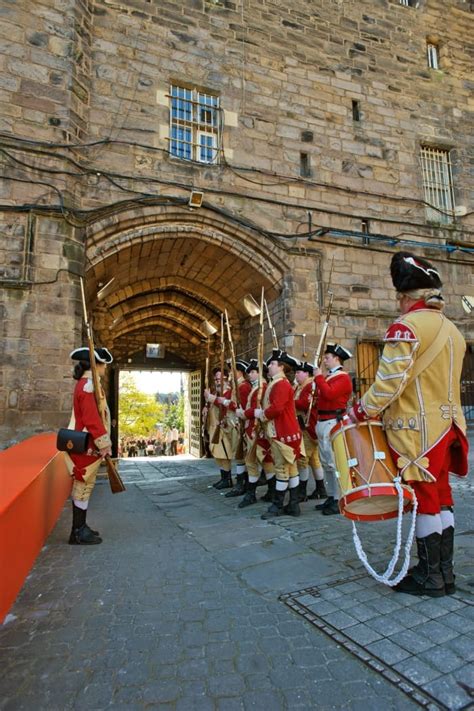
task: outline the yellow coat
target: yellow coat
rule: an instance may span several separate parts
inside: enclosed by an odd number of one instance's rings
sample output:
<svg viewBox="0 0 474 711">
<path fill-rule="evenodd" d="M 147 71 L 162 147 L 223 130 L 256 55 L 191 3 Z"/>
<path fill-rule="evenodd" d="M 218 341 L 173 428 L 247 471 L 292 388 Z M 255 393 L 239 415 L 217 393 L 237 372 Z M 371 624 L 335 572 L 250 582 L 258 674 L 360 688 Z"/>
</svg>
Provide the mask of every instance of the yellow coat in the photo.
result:
<svg viewBox="0 0 474 711">
<path fill-rule="evenodd" d="M 385 344 L 374 383 L 362 398 L 360 407 L 370 419 L 382 415 L 389 445 L 395 453 L 395 462 L 405 480 L 432 481 L 430 452 L 448 432 L 454 422 L 464 434 L 466 425 L 460 398 L 460 383 L 463 360 L 466 347 L 464 339 L 457 327 L 438 310 L 423 308 L 408 312 L 391 325 L 384 338 Z M 448 322 L 448 336 L 444 346 L 435 358 L 417 377 L 413 377 L 413 370 L 417 361 L 426 351 L 437 335 L 443 322 Z"/>
</svg>

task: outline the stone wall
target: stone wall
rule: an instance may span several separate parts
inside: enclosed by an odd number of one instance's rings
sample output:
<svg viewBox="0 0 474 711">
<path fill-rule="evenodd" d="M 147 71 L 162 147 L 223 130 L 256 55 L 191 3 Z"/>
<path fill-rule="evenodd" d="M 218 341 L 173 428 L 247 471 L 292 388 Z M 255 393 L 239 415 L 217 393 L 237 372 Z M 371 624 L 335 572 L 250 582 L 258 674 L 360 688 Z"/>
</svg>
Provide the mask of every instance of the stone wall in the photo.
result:
<svg viewBox="0 0 474 711">
<path fill-rule="evenodd" d="M 328 276 L 335 297 L 330 336 L 354 348 L 358 339 L 378 340 L 396 310 L 387 268 L 394 249 L 416 249 L 440 267 L 446 285 L 447 311 L 470 340 L 474 340 L 474 323 L 462 310 L 460 296 L 474 293 L 473 247 L 472 61 L 474 25 L 470 3 L 459 0 L 421 0 L 416 8 L 401 6 L 398 1 L 282 0 L 120 0 L 18 0 L 0 7 L 0 163 L 5 180 L 0 183 L 0 297 L 3 369 L 0 378 L 0 438 L 7 442 L 63 423 L 70 405 L 69 352 L 82 341 L 78 274 L 86 274 L 88 300 L 99 340 L 109 343 L 124 364 L 148 342 L 160 342 L 195 367 L 202 365 L 206 346 L 198 327 L 201 318 L 217 319 L 221 308 L 228 308 L 241 352 L 256 347 L 259 326 L 242 310 L 241 297 L 249 290 L 257 300 L 264 284 L 280 342 L 300 356 L 313 354 L 327 300 Z M 222 139 L 218 165 L 208 165 L 179 160 L 169 155 L 169 89 L 172 82 L 219 94 L 222 111 Z M 457 215 L 450 225 L 427 222 L 420 162 L 420 145 L 450 150 Z M 440 70 L 429 70 L 426 58 L 426 40 L 439 46 Z M 192 188 L 204 191 L 204 209 L 191 211 L 187 203 Z M 114 275 L 115 292 L 101 302 L 95 294 Z M 104 224 L 118 244 L 105 250 Z M 200 242 L 204 224 L 212 236 Z M 272 346 L 267 327 L 266 346 Z"/>
</svg>

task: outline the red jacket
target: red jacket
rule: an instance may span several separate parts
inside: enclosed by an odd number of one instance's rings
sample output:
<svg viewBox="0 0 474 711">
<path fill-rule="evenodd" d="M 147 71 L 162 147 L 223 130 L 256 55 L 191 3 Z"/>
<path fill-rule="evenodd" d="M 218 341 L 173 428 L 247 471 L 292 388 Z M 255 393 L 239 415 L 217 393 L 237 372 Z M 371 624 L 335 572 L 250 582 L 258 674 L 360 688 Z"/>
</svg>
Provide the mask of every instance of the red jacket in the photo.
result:
<svg viewBox="0 0 474 711">
<path fill-rule="evenodd" d="M 352 382 L 350 376 L 341 368 L 325 376 L 321 374 L 315 377 L 318 396 L 317 409 L 318 407 L 318 419 L 322 419 L 329 418 L 329 415 L 325 415 L 324 412 L 333 412 L 338 409 L 345 410 L 349 399 L 352 393 Z"/>
<path fill-rule="evenodd" d="M 294 401 L 294 392 L 292 386 L 285 376 L 282 374 L 274 377 L 268 386 L 263 401 L 263 406 L 265 419 L 267 420 L 266 427 L 267 436 L 272 439 L 277 439 L 293 448 L 297 457 L 300 456 L 301 431 L 297 420 Z"/>
<path fill-rule="evenodd" d="M 86 377 L 82 377 L 77 383 L 75 387 L 73 401 L 73 411 L 74 421 L 73 428 L 77 431 L 82 431 L 86 430 L 91 436 L 89 446 L 92 448 L 102 448 L 110 445 L 110 439 L 106 428 L 100 416 L 97 406 L 93 388 L 92 380 Z"/>
<path fill-rule="evenodd" d="M 251 387 L 247 400 L 245 407 L 245 432 L 250 438 L 254 438 L 255 424 L 255 416 L 254 412 L 258 405 L 257 400 L 258 396 L 259 386 Z M 262 400 L 267 387 L 267 383 L 263 381 L 262 390 Z M 264 438 L 258 438 L 259 444 L 265 443 L 268 447 L 268 441 Z"/>
<path fill-rule="evenodd" d="M 308 383 L 304 383 L 303 387 L 298 386 L 295 391 L 295 406 L 298 418 L 302 417 L 305 424 L 306 424 L 306 430 L 312 439 L 316 439 L 315 428 L 317 417 L 317 392 L 316 387 L 313 394 L 313 384 L 314 380 L 311 378 Z M 308 418 L 308 411 L 311 403 L 311 410 Z"/>
<path fill-rule="evenodd" d="M 241 409 L 245 409 L 247 402 L 248 396 L 252 388 L 251 384 L 246 380 L 241 377 L 238 381 L 238 386 L 240 405 Z M 233 399 L 229 405 L 229 410 L 235 411 L 238 406 Z"/>
</svg>

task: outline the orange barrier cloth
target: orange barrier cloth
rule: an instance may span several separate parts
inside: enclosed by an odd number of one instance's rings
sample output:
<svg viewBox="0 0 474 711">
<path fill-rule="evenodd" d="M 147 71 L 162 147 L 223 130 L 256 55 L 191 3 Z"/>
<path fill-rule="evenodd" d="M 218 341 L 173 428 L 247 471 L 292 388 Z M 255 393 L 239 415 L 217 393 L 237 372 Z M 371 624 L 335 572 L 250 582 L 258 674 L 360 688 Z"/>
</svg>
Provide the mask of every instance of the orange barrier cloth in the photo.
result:
<svg viewBox="0 0 474 711">
<path fill-rule="evenodd" d="M 2 622 L 18 594 L 46 539 L 53 528 L 71 491 L 72 481 L 68 474 L 64 460 L 64 455 L 56 451 L 56 433 L 38 434 L 0 453 L 0 623 Z"/>
</svg>

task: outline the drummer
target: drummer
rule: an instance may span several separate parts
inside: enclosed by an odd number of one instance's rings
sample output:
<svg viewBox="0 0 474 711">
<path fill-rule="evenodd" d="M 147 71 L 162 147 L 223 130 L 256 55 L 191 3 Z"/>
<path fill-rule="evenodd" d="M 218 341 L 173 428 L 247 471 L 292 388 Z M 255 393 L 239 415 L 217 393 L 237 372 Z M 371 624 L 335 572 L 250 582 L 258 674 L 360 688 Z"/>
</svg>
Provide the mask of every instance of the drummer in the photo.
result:
<svg viewBox="0 0 474 711">
<path fill-rule="evenodd" d="M 419 561 L 395 588 L 397 592 L 438 597 L 455 592 L 453 565 L 454 519 L 449 472 L 462 476 L 467 474 L 467 451 L 466 426 L 460 399 L 460 381 L 466 344 L 463 337 L 455 325 L 442 314 L 444 300 L 441 291 L 442 283 L 438 271 L 426 260 L 405 251 L 393 255 L 390 269 L 393 284 L 397 292 L 401 315 L 388 329 L 384 338 L 384 347 L 375 381 L 349 414 L 355 422 L 382 416 L 389 445 L 403 480 L 410 483 L 416 494 L 418 505 L 415 529 Z"/>
<path fill-rule="evenodd" d="M 330 435 L 331 430 L 337 422 L 346 412 L 347 404 L 352 392 L 352 382 L 350 377 L 343 369 L 343 363 L 352 357 L 352 353 L 339 344 L 328 344 L 323 357 L 323 364 L 327 372 L 325 376 L 319 368 L 314 368 L 314 376 L 317 392 L 317 413 L 316 433 L 319 445 L 319 453 L 322 467 L 324 472 L 328 497 L 324 503 L 316 505 L 316 510 L 321 510 L 324 515 L 340 514 L 338 502 L 339 492 L 334 457 L 331 444 Z"/>
</svg>

